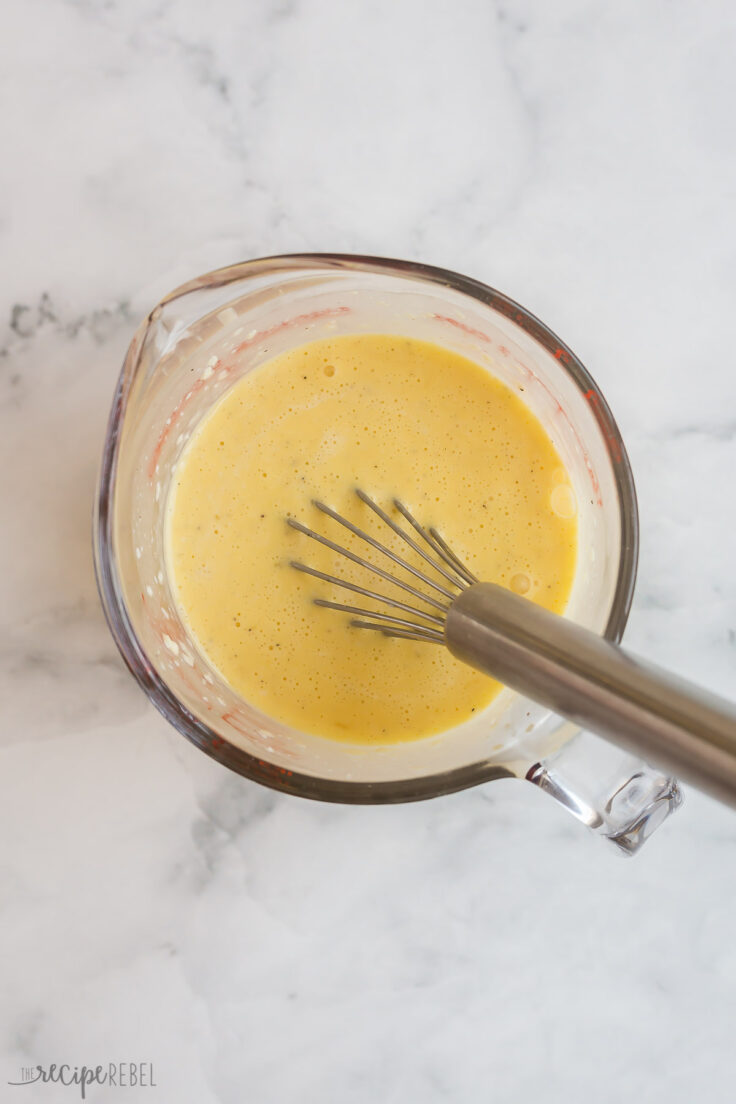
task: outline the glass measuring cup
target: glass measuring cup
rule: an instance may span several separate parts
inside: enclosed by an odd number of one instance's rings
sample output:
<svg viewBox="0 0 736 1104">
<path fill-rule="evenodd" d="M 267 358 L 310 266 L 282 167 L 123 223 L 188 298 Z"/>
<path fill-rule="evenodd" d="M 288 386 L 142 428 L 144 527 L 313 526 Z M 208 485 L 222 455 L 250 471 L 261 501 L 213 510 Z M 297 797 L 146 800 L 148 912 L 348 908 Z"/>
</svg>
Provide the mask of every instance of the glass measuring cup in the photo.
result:
<svg viewBox="0 0 736 1104">
<path fill-rule="evenodd" d="M 320 338 L 359 332 L 397 333 L 441 344 L 477 362 L 518 392 L 544 425 L 568 471 L 578 500 L 580 552 L 567 615 L 618 642 L 630 608 L 636 572 L 638 525 L 634 483 L 623 443 L 603 396 L 574 354 L 531 314 L 500 293 L 458 274 L 409 262 L 340 255 L 295 255 L 254 260 L 209 273 L 182 286 L 159 302 L 134 336 L 116 389 L 104 449 L 95 514 L 95 554 L 98 583 L 108 623 L 129 668 L 163 716 L 201 749 L 246 777 L 281 790 L 317 799 L 361 803 L 397 802 L 432 797 L 501 777 L 523 778 L 551 794 L 585 824 L 632 853 L 682 800 L 674 779 L 563 721 L 507 688 L 483 712 L 449 732 L 410 743 L 371 747 L 339 743 L 292 729 L 263 714 L 236 694 L 201 655 L 177 613 L 164 556 L 165 509 L 172 471 L 198 421 L 237 379 L 282 351 Z"/>
</svg>

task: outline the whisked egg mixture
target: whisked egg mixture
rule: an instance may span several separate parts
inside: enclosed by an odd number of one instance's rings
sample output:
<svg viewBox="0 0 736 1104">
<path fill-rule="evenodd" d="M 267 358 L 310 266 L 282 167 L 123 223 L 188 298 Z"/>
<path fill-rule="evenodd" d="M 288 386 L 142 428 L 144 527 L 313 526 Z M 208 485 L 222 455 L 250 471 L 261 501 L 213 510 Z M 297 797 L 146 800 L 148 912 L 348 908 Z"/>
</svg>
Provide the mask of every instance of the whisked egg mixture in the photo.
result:
<svg viewBox="0 0 736 1104">
<path fill-rule="evenodd" d="M 413 555 L 354 494 L 358 485 L 390 512 L 393 497 L 400 497 L 423 525 L 434 525 L 478 578 L 506 585 L 555 612 L 563 612 L 572 586 L 577 554 L 576 504 L 569 477 L 548 435 L 518 395 L 475 363 L 437 345 L 393 335 L 358 334 L 310 343 L 262 364 L 230 389 L 197 428 L 174 472 L 167 516 L 167 560 L 180 614 L 203 654 L 235 691 L 266 714 L 304 732 L 365 745 L 414 740 L 451 729 L 485 708 L 500 691 L 499 684 L 459 662 L 439 645 L 396 639 L 349 626 L 349 616 L 314 606 L 313 597 L 373 605 L 290 568 L 292 559 L 389 594 L 391 587 L 286 525 L 289 515 L 372 560 L 377 555 L 310 504 L 317 497 L 411 561 Z"/>
</svg>

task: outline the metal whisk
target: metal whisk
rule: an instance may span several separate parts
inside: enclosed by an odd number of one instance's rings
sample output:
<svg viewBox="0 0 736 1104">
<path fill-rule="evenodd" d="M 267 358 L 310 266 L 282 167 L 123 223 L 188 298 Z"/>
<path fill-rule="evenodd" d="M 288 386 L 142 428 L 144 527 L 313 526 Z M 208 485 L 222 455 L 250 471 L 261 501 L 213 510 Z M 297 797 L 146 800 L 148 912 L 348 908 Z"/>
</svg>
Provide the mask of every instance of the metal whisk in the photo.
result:
<svg viewBox="0 0 736 1104">
<path fill-rule="evenodd" d="M 415 553 L 434 575 L 411 563 L 322 502 L 314 501 L 315 507 L 413 577 L 421 588 L 289 517 L 287 524 L 414 599 L 410 602 L 292 560 L 292 568 L 381 604 L 378 611 L 316 597 L 315 604 L 352 615 L 351 626 L 381 632 L 385 635 L 447 646 L 454 656 L 570 720 L 676 774 L 726 803 L 736 805 L 736 706 L 634 656 L 596 634 L 496 584 L 479 581 L 447 544 L 436 528 L 422 526 L 404 504 L 395 498 L 392 504 L 410 528 L 400 525 L 362 490 L 355 491 L 359 499 Z"/>
<path fill-rule="evenodd" d="M 394 506 L 424 542 L 426 548 L 417 542 L 361 489 L 355 493 L 378 517 L 445 580 L 442 584 L 411 564 L 322 502 L 314 501 L 313 505 L 423 583 L 430 590 L 428 594 L 294 520 L 287 519 L 290 526 L 352 561 L 431 607 L 431 612 L 352 583 L 346 580 L 320 572 L 300 562 L 292 561 L 292 567 L 337 586 L 376 600 L 386 606 L 412 615 L 411 619 L 318 598 L 314 600 L 316 605 L 358 615 L 351 623 L 355 627 L 378 630 L 387 635 L 444 644 L 447 614 L 459 592 L 478 581 L 453 552 L 435 529 L 422 527 L 403 503 L 394 498 Z"/>
</svg>

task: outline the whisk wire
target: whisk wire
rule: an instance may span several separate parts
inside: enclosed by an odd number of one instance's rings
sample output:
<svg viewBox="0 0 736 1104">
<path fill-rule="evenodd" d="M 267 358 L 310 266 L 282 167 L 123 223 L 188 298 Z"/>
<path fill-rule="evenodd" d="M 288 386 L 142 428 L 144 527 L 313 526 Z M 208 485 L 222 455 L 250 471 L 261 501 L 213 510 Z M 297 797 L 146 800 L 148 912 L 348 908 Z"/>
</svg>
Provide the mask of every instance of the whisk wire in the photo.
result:
<svg viewBox="0 0 736 1104">
<path fill-rule="evenodd" d="M 430 526 L 429 532 L 438 547 L 437 548 L 439 554 L 444 553 L 446 557 L 456 565 L 455 569 L 464 578 L 467 585 L 472 585 L 478 582 L 477 577 L 472 574 L 465 566 L 456 554 L 447 544 L 436 529 Z"/>
<path fill-rule="evenodd" d="M 350 624 L 354 627 L 374 630 L 382 632 L 386 636 L 423 641 L 434 643 L 444 644 L 444 635 L 438 632 L 434 632 L 431 630 L 418 630 L 411 631 L 400 628 L 395 628 L 390 625 L 385 625 L 380 623 L 366 622 L 359 620 L 353 620 Z"/>
<path fill-rule="evenodd" d="M 434 598 L 423 593 L 416 588 L 355 554 L 349 550 L 324 537 L 293 519 L 289 517 L 288 522 L 290 526 L 342 555 L 376 575 L 410 593 L 415 597 L 443 611 L 447 609 L 447 605 L 440 602 Z"/>
<path fill-rule="evenodd" d="M 417 616 L 426 616 L 423 612 L 406 603 L 352 583 L 347 580 L 325 573 L 297 561 L 291 561 L 290 566 L 302 572 L 341 588 L 360 594 L 394 608 L 400 609 Z M 438 623 L 444 624 L 444 618 L 438 617 Z"/>
<path fill-rule="evenodd" d="M 471 573 L 466 569 L 455 555 L 451 553 L 447 546 L 443 547 L 439 542 L 430 535 L 432 531 L 428 532 L 414 517 L 405 505 L 399 499 L 394 499 L 395 507 L 429 546 L 455 573 L 460 578 L 459 586 L 463 589 L 475 580 Z"/>
<path fill-rule="evenodd" d="M 354 614 L 367 618 L 389 622 L 413 629 L 430 629 L 431 626 L 418 624 L 408 619 L 390 615 L 382 611 L 374 611 L 324 599 L 314 599 L 314 604 L 321 607 Z M 421 616 L 425 617 L 436 625 L 443 627 L 444 623 L 443 619 L 434 615 L 421 613 Z M 418 610 L 416 615 L 420 615 Z"/>
<path fill-rule="evenodd" d="M 376 503 L 362 490 L 357 489 L 355 494 L 387 525 L 436 571 L 440 573 L 450 583 L 457 588 L 462 588 L 462 584 L 441 565 L 431 558 L 420 545 L 416 542 Z M 398 500 L 393 500 L 398 509 L 400 505 Z"/>
<path fill-rule="evenodd" d="M 428 577 L 421 571 L 414 567 L 381 543 L 319 500 L 314 500 L 313 504 L 321 511 L 377 550 L 386 555 L 395 563 L 450 600 L 455 596 L 445 588 Z M 372 503 L 373 508 L 378 512 L 378 508 Z M 362 497 L 359 490 L 357 494 Z"/>
</svg>

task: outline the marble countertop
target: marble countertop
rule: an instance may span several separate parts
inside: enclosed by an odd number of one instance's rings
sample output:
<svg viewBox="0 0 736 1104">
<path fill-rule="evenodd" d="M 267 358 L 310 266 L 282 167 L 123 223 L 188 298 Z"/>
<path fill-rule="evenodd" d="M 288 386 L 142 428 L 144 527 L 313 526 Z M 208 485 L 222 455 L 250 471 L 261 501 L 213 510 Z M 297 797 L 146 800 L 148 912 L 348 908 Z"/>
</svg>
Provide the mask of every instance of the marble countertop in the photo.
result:
<svg viewBox="0 0 736 1104">
<path fill-rule="evenodd" d="M 153 1062 L 156 1088 L 89 1088 L 87 1099 L 209 1104 L 312 1102 L 611 1102 L 732 1104 L 736 1097 L 736 877 L 736 814 L 693 792 L 634 860 L 625 860 L 529 785 L 500 782 L 427 803 L 384 808 L 326 806 L 277 795 L 226 772 L 167 727 L 123 668 L 98 606 L 90 552 L 90 513 L 105 421 L 122 357 L 138 321 L 164 292 L 203 270 L 258 255 L 313 250 L 388 254 L 450 267 L 498 287 L 540 315 L 583 358 L 610 401 L 629 448 L 640 494 L 642 541 L 639 586 L 626 640 L 634 650 L 731 696 L 736 690 L 736 373 L 733 368 L 733 305 L 736 295 L 735 19 L 730 0 L 683 3 L 517 0 L 337 4 L 328 0 L 68 0 L 40 0 L 6 10 L 0 70 L 3 165 L 0 210 L 0 471 L 3 526 L 0 676 L 1 1098 L 22 1104 L 80 1099 L 78 1088 L 43 1083 L 4 1088 L 33 1065 Z"/>
</svg>

